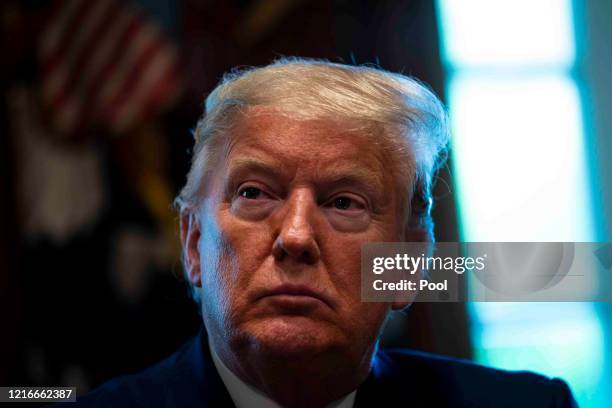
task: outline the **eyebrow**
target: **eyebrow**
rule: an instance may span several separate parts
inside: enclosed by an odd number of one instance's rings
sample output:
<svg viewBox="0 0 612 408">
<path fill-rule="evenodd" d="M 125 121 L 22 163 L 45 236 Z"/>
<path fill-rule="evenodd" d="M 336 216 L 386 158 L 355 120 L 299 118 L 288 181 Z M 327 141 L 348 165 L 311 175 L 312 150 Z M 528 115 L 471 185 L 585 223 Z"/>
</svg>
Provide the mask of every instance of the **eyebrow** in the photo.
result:
<svg viewBox="0 0 612 408">
<path fill-rule="evenodd" d="M 290 178 L 286 171 L 279 162 L 273 159 L 263 160 L 256 157 L 240 157 L 231 161 L 227 175 L 227 179 L 230 183 L 229 187 L 234 188 L 238 186 L 231 186 L 231 184 L 235 183 L 237 178 L 252 173 L 259 174 L 269 179 L 268 182 L 274 184 L 274 181 L 279 180 L 282 182 L 287 182 Z M 282 188 L 282 185 L 271 186 L 272 187 Z"/>
<path fill-rule="evenodd" d="M 340 164 L 327 167 L 319 170 L 317 185 L 323 188 L 329 188 L 340 185 L 350 187 L 355 187 L 363 191 L 377 201 L 381 200 L 384 193 L 384 183 L 381 175 L 367 168 L 351 165 L 344 165 Z"/>
<path fill-rule="evenodd" d="M 229 172 L 230 177 L 242 171 L 251 171 L 268 174 L 276 177 L 283 178 L 283 172 L 277 169 L 282 167 L 280 163 L 274 160 L 264 160 L 254 157 L 241 157 L 231 161 Z"/>
<path fill-rule="evenodd" d="M 381 201 L 385 193 L 382 175 L 371 170 L 360 166 L 356 166 L 352 164 L 339 163 L 328 166 L 321 166 L 317 171 L 314 183 L 318 189 L 330 189 L 337 186 L 355 187 L 362 190 L 376 201 Z M 240 157 L 233 160 L 229 167 L 228 178 L 231 180 L 240 175 L 247 172 L 259 173 L 284 182 L 288 182 L 291 177 L 288 170 L 278 161 L 272 158 L 261 159 L 257 157 Z"/>
</svg>

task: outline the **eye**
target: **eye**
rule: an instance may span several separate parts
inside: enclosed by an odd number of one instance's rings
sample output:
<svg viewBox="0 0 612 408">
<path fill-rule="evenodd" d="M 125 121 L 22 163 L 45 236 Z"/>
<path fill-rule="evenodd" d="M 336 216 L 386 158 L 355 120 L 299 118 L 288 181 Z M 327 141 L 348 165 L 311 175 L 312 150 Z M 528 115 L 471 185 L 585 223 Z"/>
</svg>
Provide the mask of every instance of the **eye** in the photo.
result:
<svg viewBox="0 0 612 408">
<path fill-rule="evenodd" d="M 261 196 L 262 192 L 259 188 L 249 186 L 243 188 L 239 190 L 238 195 L 243 198 L 253 200 L 258 198 Z"/>
<path fill-rule="evenodd" d="M 345 195 L 341 195 L 334 198 L 328 203 L 328 206 L 338 210 L 345 211 L 359 211 L 365 209 L 366 205 L 362 201 L 357 198 L 350 196 Z"/>
<path fill-rule="evenodd" d="M 334 198 L 333 205 L 334 207 L 341 210 L 346 210 L 350 208 L 352 203 L 352 200 L 348 197 L 341 196 L 343 197 Z"/>
<path fill-rule="evenodd" d="M 359 194 L 342 192 L 330 197 L 323 205 L 323 209 L 332 227 L 338 231 L 347 232 L 355 232 L 367 229 L 371 219 L 371 214 L 369 202 L 365 197 Z"/>
<path fill-rule="evenodd" d="M 248 182 L 241 185 L 236 189 L 231 201 L 231 208 L 234 214 L 245 219 L 256 221 L 265 218 L 275 207 L 279 202 L 267 186 L 252 182 Z"/>
</svg>

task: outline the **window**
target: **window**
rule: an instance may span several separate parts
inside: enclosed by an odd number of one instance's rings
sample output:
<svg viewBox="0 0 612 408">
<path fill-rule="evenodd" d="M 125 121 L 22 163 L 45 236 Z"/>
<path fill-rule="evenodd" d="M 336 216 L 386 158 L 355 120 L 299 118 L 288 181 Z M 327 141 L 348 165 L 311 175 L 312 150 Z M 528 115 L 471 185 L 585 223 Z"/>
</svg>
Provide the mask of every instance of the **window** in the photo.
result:
<svg viewBox="0 0 612 408">
<path fill-rule="evenodd" d="M 524 0 L 502 1 L 478 0 L 438 0 L 442 57 L 447 79 L 447 93 L 453 131 L 452 150 L 461 241 L 596 241 L 594 213 L 580 96 L 575 71 L 576 50 L 573 25 L 572 4 L 571 0 Z M 601 356 L 604 352 L 602 331 L 593 304 L 586 303 L 471 303 L 471 309 L 476 359 L 481 363 L 507 369 L 528 369 L 552 376 L 559 376 L 568 381 L 581 406 L 605 406 L 606 402 L 597 398 L 595 390 L 602 380 Z"/>
</svg>

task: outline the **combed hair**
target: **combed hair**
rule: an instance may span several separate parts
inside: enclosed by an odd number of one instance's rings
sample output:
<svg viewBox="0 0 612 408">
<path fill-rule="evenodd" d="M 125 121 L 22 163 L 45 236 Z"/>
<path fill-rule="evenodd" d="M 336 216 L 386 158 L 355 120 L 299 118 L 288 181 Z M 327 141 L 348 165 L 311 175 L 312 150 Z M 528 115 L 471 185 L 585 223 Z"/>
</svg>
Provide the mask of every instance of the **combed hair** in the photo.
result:
<svg viewBox="0 0 612 408">
<path fill-rule="evenodd" d="M 389 152 L 402 174 L 405 192 L 404 197 L 410 224 L 427 230 L 433 241 L 431 213 L 432 198 L 431 191 L 433 176 L 446 157 L 446 148 L 449 137 L 447 114 L 441 102 L 429 88 L 415 79 L 370 66 L 352 66 L 318 60 L 291 58 L 284 58 L 264 67 L 237 70 L 225 75 L 221 82 L 207 97 L 204 115 L 198 122 L 194 132 L 195 141 L 191 166 L 186 183 L 175 201 L 175 206 L 179 212 L 198 207 L 210 173 L 216 165 L 223 141 L 227 142 L 232 135 L 229 131 L 234 120 L 249 107 L 268 107 L 296 120 L 324 119 L 341 120 L 355 124 L 355 128 L 369 129 L 373 144 L 392 147 Z"/>
</svg>

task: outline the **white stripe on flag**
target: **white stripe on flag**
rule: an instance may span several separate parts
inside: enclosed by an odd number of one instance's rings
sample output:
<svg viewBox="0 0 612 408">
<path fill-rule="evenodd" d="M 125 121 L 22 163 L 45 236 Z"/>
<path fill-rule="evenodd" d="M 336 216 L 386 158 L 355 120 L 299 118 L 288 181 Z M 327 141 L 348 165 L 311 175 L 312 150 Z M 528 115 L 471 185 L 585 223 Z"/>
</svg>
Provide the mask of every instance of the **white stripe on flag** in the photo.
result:
<svg viewBox="0 0 612 408">
<path fill-rule="evenodd" d="M 157 41 L 157 36 L 150 24 L 140 24 L 137 36 L 128 44 L 128 47 L 120 58 L 110 77 L 102 86 L 96 102 L 96 107 L 103 107 L 110 103 L 113 98 L 119 93 L 124 84 L 127 79 L 128 74 L 132 71 L 138 59 L 146 50 L 149 46 Z"/>
<path fill-rule="evenodd" d="M 74 66 L 83 53 L 87 53 L 91 50 L 84 49 L 84 45 L 89 41 L 92 34 L 101 22 L 105 12 L 113 3 L 108 0 L 99 0 L 87 13 L 85 20 L 74 23 L 79 25 L 79 30 L 75 33 L 75 37 L 69 42 L 69 47 L 62 55 L 58 55 L 60 62 L 47 76 L 47 80 L 45 84 L 45 91 L 43 95 L 46 101 L 51 102 L 61 91 L 64 87 L 72 85 L 68 82 L 73 80 L 73 78 L 69 78 Z"/>
<path fill-rule="evenodd" d="M 130 95 L 130 97 L 125 99 L 115 114 L 113 122 L 117 131 L 123 131 L 127 126 L 131 125 L 133 121 L 144 107 L 146 98 L 159 80 L 163 78 L 165 74 L 172 66 L 173 59 L 170 58 L 165 47 L 160 50 L 158 50 L 154 58 L 147 64 L 145 72 L 140 76 L 136 87 Z"/>
<path fill-rule="evenodd" d="M 59 10 L 53 10 L 59 14 L 52 16 L 54 17 L 45 31 L 45 35 L 41 37 L 41 41 L 39 50 L 42 60 L 59 49 L 59 42 L 64 32 L 69 28 L 68 24 L 73 18 L 81 4 L 84 0 L 66 0 L 58 5 Z"/>
</svg>

